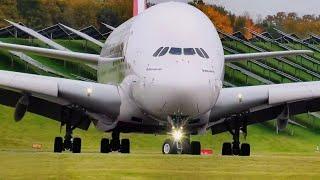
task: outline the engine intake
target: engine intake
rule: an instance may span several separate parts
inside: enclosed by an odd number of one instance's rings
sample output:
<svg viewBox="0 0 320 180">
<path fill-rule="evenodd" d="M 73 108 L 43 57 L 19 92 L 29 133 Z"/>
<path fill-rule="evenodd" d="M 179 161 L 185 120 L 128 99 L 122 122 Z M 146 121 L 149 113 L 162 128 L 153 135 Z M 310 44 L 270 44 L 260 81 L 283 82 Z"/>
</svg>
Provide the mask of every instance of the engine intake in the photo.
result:
<svg viewBox="0 0 320 180">
<path fill-rule="evenodd" d="M 27 95 L 23 95 L 18 101 L 15 107 L 14 118 L 16 122 L 18 122 L 22 120 L 28 108 L 29 104 L 29 96 Z"/>
</svg>

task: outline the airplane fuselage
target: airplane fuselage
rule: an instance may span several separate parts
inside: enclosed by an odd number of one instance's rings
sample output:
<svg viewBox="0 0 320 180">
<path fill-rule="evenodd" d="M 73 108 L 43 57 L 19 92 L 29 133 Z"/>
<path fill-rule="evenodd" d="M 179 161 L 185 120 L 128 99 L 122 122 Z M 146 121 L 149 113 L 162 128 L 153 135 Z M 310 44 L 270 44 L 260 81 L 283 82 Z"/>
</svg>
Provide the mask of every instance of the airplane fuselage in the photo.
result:
<svg viewBox="0 0 320 180">
<path fill-rule="evenodd" d="M 127 106 L 122 109 L 123 113 L 127 113 L 129 105 L 137 107 L 143 114 L 160 121 L 167 121 L 175 117 L 179 117 L 186 120 L 198 118 L 209 113 L 215 104 L 219 95 L 221 89 L 224 72 L 224 55 L 222 45 L 216 29 L 208 17 L 196 8 L 187 4 L 170 2 L 157 5 L 134 17 L 123 24 L 113 31 L 107 40 L 101 54 L 102 57 L 115 57 L 124 56 L 125 60 L 120 62 L 100 63 L 98 71 L 98 81 L 101 83 L 116 83 L 120 85 L 123 95 L 129 97 L 130 101 Z"/>
</svg>

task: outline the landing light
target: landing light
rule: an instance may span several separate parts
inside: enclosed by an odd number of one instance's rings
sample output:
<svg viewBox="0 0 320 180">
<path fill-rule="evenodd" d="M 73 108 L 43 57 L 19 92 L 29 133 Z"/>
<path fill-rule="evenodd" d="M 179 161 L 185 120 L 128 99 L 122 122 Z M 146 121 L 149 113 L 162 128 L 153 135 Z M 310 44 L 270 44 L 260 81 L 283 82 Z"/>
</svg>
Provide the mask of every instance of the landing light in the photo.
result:
<svg viewBox="0 0 320 180">
<path fill-rule="evenodd" d="M 181 129 L 177 130 L 173 130 L 172 135 L 175 141 L 180 141 L 182 139 L 183 135 L 183 133 Z"/>
<path fill-rule="evenodd" d="M 93 90 L 92 88 L 87 88 L 87 96 L 90 96 L 92 94 Z"/>
<path fill-rule="evenodd" d="M 240 92 L 237 96 L 239 102 L 241 103 L 243 100 L 243 96 Z"/>
</svg>

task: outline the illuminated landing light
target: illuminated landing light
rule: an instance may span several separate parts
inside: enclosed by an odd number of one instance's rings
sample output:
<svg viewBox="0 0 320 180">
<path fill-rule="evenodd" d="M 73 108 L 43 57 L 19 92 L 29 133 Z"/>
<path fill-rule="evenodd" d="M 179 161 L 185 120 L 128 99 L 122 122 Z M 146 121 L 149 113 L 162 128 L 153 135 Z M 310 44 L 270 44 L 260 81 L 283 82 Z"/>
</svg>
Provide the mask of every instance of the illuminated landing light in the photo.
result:
<svg viewBox="0 0 320 180">
<path fill-rule="evenodd" d="M 93 93 L 93 89 L 91 88 L 87 88 L 86 91 L 87 92 L 87 96 L 89 96 Z"/>
<path fill-rule="evenodd" d="M 240 92 L 237 96 L 239 103 L 241 103 L 242 102 L 244 97 L 243 96 Z"/>
<path fill-rule="evenodd" d="M 183 134 L 182 130 L 178 129 L 180 130 L 173 130 L 172 135 L 174 139 L 174 141 L 180 141 L 182 139 L 183 135 Z"/>
</svg>

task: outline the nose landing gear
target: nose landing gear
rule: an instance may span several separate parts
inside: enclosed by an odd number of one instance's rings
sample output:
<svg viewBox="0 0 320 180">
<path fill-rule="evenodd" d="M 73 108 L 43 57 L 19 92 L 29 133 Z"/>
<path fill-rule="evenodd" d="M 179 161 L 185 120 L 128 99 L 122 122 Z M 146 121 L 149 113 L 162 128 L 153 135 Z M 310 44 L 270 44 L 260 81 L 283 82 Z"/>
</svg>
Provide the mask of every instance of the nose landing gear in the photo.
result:
<svg viewBox="0 0 320 180">
<path fill-rule="evenodd" d="M 183 154 L 200 155 L 201 153 L 201 145 L 199 141 L 192 141 L 190 144 L 190 140 L 189 138 L 185 138 L 179 141 L 176 141 L 172 139 L 166 139 L 163 144 L 162 149 L 163 154 Z"/>
</svg>

